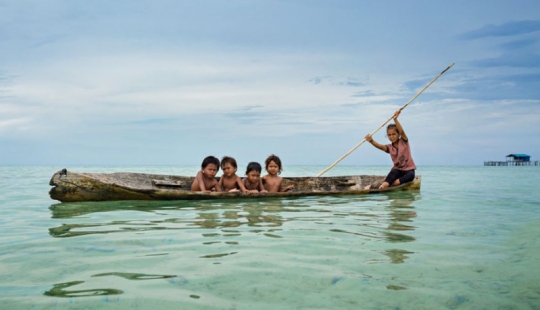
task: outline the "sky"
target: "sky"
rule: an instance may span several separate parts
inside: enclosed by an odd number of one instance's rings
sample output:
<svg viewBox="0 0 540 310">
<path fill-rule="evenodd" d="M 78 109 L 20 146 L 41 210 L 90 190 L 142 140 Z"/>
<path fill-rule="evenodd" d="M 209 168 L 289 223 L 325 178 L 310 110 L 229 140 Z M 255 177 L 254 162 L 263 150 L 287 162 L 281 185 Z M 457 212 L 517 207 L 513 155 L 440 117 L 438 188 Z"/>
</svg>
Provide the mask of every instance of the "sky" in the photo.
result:
<svg viewBox="0 0 540 310">
<path fill-rule="evenodd" d="M 205 156 L 234 156 L 242 167 L 250 161 L 263 162 L 269 154 L 278 154 L 286 165 L 330 165 L 382 125 L 442 70 L 456 64 L 404 109 L 399 119 L 410 142 L 416 165 L 481 165 L 488 160 L 504 161 L 509 153 L 524 153 L 540 160 L 540 2 L 536 0 L 450 1 L 285 0 L 113 1 L 0 0 L 0 165 L 199 165 Z M 365 143 L 338 164 L 342 165 L 392 165 L 389 155 Z M 373 134 L 376 141 L 388 144 L 385 127 Z"/>
</svg>

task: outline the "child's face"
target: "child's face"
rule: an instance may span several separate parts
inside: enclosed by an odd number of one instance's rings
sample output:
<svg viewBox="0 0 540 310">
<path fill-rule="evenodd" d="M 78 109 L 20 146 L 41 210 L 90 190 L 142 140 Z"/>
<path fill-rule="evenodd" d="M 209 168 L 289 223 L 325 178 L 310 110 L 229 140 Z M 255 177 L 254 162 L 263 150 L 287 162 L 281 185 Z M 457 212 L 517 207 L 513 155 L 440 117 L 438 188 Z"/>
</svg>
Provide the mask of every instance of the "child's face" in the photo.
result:
<svg viewBox="0 0 540 310">
<path fill-rule="evenodd" d="M 222 167 L 223 175 L 224 175 L 229 177 L 235 174 L 237 170 L 234 166 L 229 163 L 225 163 L 227 164 L 222 165 L 221 169 Z"/>
<path fill-rule="evenodd" d="M 272 175 L 277 175 L 279 171 L 279 167 L 274 161 L 270 161 L 266 169 L 269 174 Z"/>
<path fill-rule="evenodd" d="M 258 171 L 253 170 L 249 172 L 248 171 L 247 178 L 251 183 L 254 183 L 259 180 L 260 176 L 260 172 Z"/>
<path fill-rule="evenodd" d="M 204 168 L 202 170 L 203 174 L 208 178 L 213 178 L 216 176 L 218 169 L 218 167 L 214 164 L 209 164 Z"/>
<path fill-rule="evenodd" d="M 390 129 L 388 129 L 387 132 L 388 139 L 393 143 L 398 141 L 399 137 L 399 135 L 396 129 L 392 128 Z"/>
</svg>

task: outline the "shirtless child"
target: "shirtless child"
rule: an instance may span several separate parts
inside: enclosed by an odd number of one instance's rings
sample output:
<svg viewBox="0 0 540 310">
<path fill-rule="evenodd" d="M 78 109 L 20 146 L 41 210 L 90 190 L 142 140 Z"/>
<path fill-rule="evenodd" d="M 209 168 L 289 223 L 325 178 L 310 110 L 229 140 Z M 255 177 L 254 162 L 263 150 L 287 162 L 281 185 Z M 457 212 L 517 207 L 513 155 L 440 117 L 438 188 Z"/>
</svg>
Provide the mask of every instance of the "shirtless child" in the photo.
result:
<svg viewBox="0 0 540 310">
<path fill-rule="evenodd" d="M 218 186 L 218 182 L 215 177 L 219 169 L 220 161 L 216 157 L 212 156 L 207 156 L 203 161 L 201 166 L 202 170 L 199 171 L 196 176 L 191 188 L 192 191 L 201 191 L 209 193 L 213 190 L 217 192 L 221 192 L 221 188 Z"/>
<path fill-rule="evenodd" d="M 262 168 L 260 164 L 256 162 L 250 162 L 247 167 L 246 172 L 246 178 L 242 179 L 245 187 L 249 193 L 259 193 L 259 192 L 263 193 L 267 192 L 264 186 L 260 177 L 261 172 Z"/>
<path fill-rule="evenodd" d="M 265 161 L 265 164 L 268 174 L 263 177 L 263 183 L 268 192 L 285 192 L 295 188 L 293 185 L 290 185 L 285 188 L 282 188 L 282 184 L 283 178 L 278 176 L 282 170 L 282 166 L 280 158 L 272 153 Z"/>
<path fill-rule="evenodd" d="M 223 174 L 220 179 L 218 187 L 226 192 L 237 192 L 239 191 L 244 192 L 248 192 L 244 185 L 240 177 L 236 175 L 237 167 L 237 163 L 235 159 L 228 156 L 224 156 L 221 161 L 221 167 Z"/>
</svg>

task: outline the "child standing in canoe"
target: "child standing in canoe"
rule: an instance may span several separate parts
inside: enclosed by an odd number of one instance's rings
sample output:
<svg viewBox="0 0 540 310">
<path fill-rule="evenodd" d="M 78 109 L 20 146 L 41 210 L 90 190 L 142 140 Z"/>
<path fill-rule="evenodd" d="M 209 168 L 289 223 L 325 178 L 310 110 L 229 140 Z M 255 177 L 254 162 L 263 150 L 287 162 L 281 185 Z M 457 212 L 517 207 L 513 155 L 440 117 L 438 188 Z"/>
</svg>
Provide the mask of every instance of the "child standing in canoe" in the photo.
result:
<svg viewBox="0 0 540 310">
<path fill-rule="evenodd" d="M 265 167 L 268 173 L 262 178 L 265 188 L 270 192 L 285 192 L 290 190 L 294 188 L 294 186 L 290 185 L 285 188 L 282 188 L 282 184 L 283 178 L 279 176 L 282 170 L 282 166 L 280 158 L 272 153 L 265 161 Z"/>
<path fill-rule="evenodd" d="M 237 191 L 247 192 L 247 191 L 240 177 L 236 175 L 237 167 L 237 163 L 235 159 L 228 156 L 224 156 L 221 161 L 221 167 L 223 174 L 219 181 L 218 187 L 226 192 L 239 192 Z"/>
<path fill-rule="evenodd" d="M 393 117 L 395 124 L 389 124 L 387 127 L 387 136 L 391 143 L 384 145 L 377 142 L 372 138 L 371 134 L 366 135 L 365 139 L 377 148 L 385 152 L 389 153 L 394 164 L 390 172 L 383 183 L 379 187 L 379 189 L 384 189 L 390 186 L 395 186 L 409 182 L 414 181 L 416 166 L 412 157 L 408 138 L 404 131 L 402 126 L 398 120 L 401 110 L 395 112 Z"/>
<path fill-rule="evenodd" d="M 197 174 L 191 188 L 192 191 L 202 191 L 208 193 L 212 191 L 221 192 L 221 188 L 218 186 L 218 182 L 215 177 L 219 169 L 220 163 L 219 159 L 213 156 L 208 156 L 202 161 L 201 170 Z"/>
<path fill-rule="evenodd" d="M 259 192 L 263 193 L 267 192 L 263 184 L 262 179 L 260 176 L 262 168 L 260 164 L 256 162 L 250 162 L 247 167 L 246 172 L 246 178 L 242 179 L 245 187 L 249 193 L 259 193 Z"/>
</svg>

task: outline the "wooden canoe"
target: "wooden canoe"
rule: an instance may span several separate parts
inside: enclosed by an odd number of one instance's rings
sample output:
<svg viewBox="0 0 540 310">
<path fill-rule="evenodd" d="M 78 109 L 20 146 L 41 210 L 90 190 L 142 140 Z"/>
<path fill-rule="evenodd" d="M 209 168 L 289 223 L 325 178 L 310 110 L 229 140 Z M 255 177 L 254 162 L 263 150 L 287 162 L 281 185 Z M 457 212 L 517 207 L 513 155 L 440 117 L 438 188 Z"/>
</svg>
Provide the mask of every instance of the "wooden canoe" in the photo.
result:
<svg viewBox="0 0 540 310">
<path fill-rule="evenodd" d="M 412 182 L 383 190 L 375 189 L 364 190 L 365 185 L 381 184 L 386 176 L 364 175 L 321 177 L 284 177 L 283 186 L 294 185 L 294 190 L 286 192 L 250 194 L 242 193 L 217 192 L 207 193 L 190 191 L 194 177 L 123 172 L 111 173 L 88 173 L 74 172 L 64 169 L 54 174 L 49 183 L 52 187 L 49 193 L 51 198 L 63 202 L 100 201 L 131 200 L 196 200 L 219 199 L 251 197 L 297 197 L 304 196 L 364 194 L 403 190 L 420 190 L 421 176 L 417 175 Z"/>
</svg>

